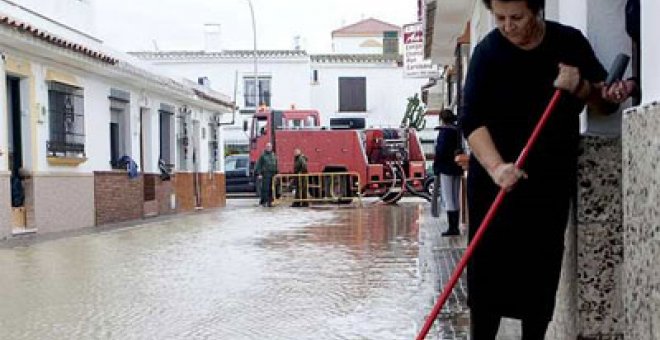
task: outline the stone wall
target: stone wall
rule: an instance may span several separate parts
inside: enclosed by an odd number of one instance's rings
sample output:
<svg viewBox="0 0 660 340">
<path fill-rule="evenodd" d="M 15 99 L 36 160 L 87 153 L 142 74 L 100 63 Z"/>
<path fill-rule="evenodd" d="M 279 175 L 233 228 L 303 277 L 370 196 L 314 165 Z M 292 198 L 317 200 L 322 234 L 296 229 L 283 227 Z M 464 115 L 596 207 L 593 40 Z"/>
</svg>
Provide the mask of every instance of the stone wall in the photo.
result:
<svg viewBox="0 0 660 340">
<path fill-rule="evenodd" d="M 109 172 L 94 172 L 94 199 L 96 211 L 96 225 L 100 225 L 125 221 L 140 219 L 143 217 L 143 199 L 144 189 L 142 176 L 132 179 L 129 178 L 126 171 L 111 171 Z"/>
<path fill-rule="evenodd" d="M 204 208 L 216 208 L 225 206 L 226 202 L 225 183 L 225 178 L 224 174 L 200 174 L 202 189 L 202 204 Z"/>
<path fill-rule="evenodd" d="M 577 287 L 580 339 L 622 339 L 624 330 L 622 283 L 623 247 L 623 223 L 621 174 L 621 138 L 585 137 L 582 143 L 580 159 L 578 167 L 577 216 Z"/>
<path fill-rule="evenodd" d="M 216 208 L 225 206 L 226 202 L 225 175 L 219 173 L 210 175 L 207 173 L 177 173 L 175 183 L 177 206 L 177 211 L 182 212 L 188 212 L 196 210 L 195 179 L 199 180 L 200 186 L 201 204 L 200 208 Z"/>
<path fill-rule="evenodd" d="M 660 103 L 656 103 L 628 111 L 624 116 L 623 123 L 624 153 L 623 162 L 624 212 L 624 227 L 625 231 L 624 246 L 625 261 L 623 274 L 626 329 L 625 328 L 626 339 L 643 340 L 660 340 L 660 134 Z"/>
<path fill-rule="evenodd" d="M 176 196 L 176 204 L 178 212 L 189 212 L 194 210 L 196 204 L 195 200 L 194 183 L 194 177 L 193 173 L 177 173 L 174 181 Z"/>
<path fill-rule="evenodd" d="M 30 209 L 34 215 L 34 222 L 38 232 L 43 233 L 59 232 L 94 226 L 95 219 L 94 214 L 94 177 L 90 174 L 71 173 L 67 174 L 38 174 L 32 177 L 34 204 Z M 30 206 L 26 200 L 26 207 Z M 28 224 L 30 219 L 28 213 Z"/>
<path fill-rule="evenodd" d="M 558 340 L 575 339 L 622 339 L 624 330 L 622 284 L 623 248 L 621 172 L 621 140 L 617 138 L 595 137 L 586 136 L 582 139 L 578 170 L 576 206 L 567 230 L 562 275 L 558 292 L 555 313 L 548 335 L 548 339 Z"/>
<path fill-rule="evenodd" d="M 0 236 L 0 240 L 7 238 L 11 233 L 12 228 L 11 217 L 11 210 L 10 187 L 10 177 L 9 173 L 0 173 Z"/>
<path fill-rule="evenodd" d="M 143 174 L 144 182 L 144 216 L 149 217 L 172 214 L 176 212 L 176 207 L 172 207 L 172 199 L 174 192 L 174 188 L 172 182 L 175 180 L 172 178 L 167 181 L 163 181 L 158 174 Z"/>
<path fill-rule="evenodd" d="M 158 211 L 160 215 L 166 215 L 176 213 L 176 205 L 172 206 L 172 198 L 175 194 L 175 190 L 174 185 L 175 177 L 176 176 L 172 175 L 169 181 L 162 181 L 159 176 L 156 180 L 156 193 L 158 204 Z M 176 204 L 176 197 L 174 200 Z"/>
<path fill-rule="evenodd" d="M 550 340 L 558 340 L 577 339 L 579 330 L 578 323 L 577 275 L 577 225 L 574 212 L 570 218 L 565 237 L 565 250 L 560 281 L 558 289 L 554 315 L 546 336 Z"/>
</svg>

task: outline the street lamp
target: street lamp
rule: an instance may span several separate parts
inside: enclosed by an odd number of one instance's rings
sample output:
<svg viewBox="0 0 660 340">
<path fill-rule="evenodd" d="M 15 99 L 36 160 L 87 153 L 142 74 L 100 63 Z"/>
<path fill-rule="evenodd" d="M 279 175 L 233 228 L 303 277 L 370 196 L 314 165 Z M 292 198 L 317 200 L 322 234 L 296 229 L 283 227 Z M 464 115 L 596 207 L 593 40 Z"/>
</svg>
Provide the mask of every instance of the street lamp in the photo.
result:
<svg viewBox="0 0 660 340">
<path fill-rule="evenodd" d="M 257 51 L 256 24 L 254 12 L 253 5 L 251 0 L 247 0 L 250 8 L 252 22 L 253 38 L 253 46 L 254 68 L 254 76 L 256 96 L 255 109 L 255 113 L 260 105 L 260 89 L 258 77 L 258 58 Z"/>
<path fill-rule="evenodd" d="M 255 110 L 255 115 L 260 105 L 260 86 L 258 76 L 258 57 L 257 52 L 256 23 L 252 1 L 253 0 L 247 0 L 249 5 L 251 14 L 252 22 L 253 37 L 254 71 L 254 76 L 256 97 Z M 271 110 L 270 115 L 270 127 L 271 131 L 270 136 L 270 142 L 274 149 L 275 147 L 275 135 L 274 137 L 275 127 L 274 114 Z"/>
</svg>

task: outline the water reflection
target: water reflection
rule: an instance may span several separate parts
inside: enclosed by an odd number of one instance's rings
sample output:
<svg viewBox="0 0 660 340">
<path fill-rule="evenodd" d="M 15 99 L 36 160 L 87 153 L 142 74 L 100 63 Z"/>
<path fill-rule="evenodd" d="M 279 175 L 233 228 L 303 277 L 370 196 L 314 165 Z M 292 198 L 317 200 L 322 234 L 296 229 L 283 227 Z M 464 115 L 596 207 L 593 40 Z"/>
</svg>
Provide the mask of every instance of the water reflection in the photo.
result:
<svg viewBox="0 0 660 340">
<path fill-rule="evenodd" d="M 433 292 L 433 284 L 420 273 L 420 269 L 428 266 L 429 257 L 420 261 L 420 237 L 421 209 L 417 204 L 409 203 L 397 207 L 375 206 L 363 209 L 263 209 L 250 206 L 240 206 L 209 214 L 188 216 L 165 222 L 154 222 L 140 227 L 92 234 L 0 250 L 0 338 L 6 339 L 413 339 Z"/>
</svg>

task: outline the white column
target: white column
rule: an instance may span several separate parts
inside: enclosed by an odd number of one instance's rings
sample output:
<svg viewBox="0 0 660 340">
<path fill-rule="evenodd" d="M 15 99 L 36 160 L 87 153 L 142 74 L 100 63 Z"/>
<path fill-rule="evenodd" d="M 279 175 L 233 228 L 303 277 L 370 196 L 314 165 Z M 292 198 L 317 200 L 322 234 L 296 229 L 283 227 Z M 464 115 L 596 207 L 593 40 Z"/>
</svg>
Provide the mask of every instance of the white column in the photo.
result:
<svg viewBox="0 0 660 340">
<path fill-rule="evenodd" d="M 642 72 L 642 103 L 648 103 L 660 100 L 660 68 L 657 64 L 660 59 L 660 44 L 658 44 L 658 38 L 660 30 L 660 23 L 657 16 L 660 11 L 660 2 L 656 0 L 641 0 L 641 36 L 642 58 L 641 62 Z"/>
<path fill-rule="evenodd" d="M 0 173 L 8 171 L 8 125 L 7 127 L 8 119 L 7 105 L 6 86 L 6 81 L 5 64 L 4 59 L 0 61 L 0 132 Z"/>
<path fill-rule="evenodd" d="M 581 30 L 587 36 L 587 1 L 585 0 L 578 1 L 574 0 L 558 0 L 558 11 L 559 15 L 558 20 L 562 23 L 576 28 Z"/>
</svg>

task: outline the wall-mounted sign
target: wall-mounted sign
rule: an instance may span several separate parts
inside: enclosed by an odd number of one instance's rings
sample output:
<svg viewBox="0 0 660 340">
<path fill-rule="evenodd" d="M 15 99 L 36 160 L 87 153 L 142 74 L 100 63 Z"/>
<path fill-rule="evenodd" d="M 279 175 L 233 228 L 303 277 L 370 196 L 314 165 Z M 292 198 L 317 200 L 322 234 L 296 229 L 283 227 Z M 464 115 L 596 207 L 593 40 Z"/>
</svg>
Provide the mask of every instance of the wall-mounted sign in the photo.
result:
<svg viewBox="0 0 660 340">
<path fill-rule="evenodd" d="M 413 78 L 430 78 L 439 77 L 440 73 L 437 65 L 433 65 L 430 59 L 424 59 L 424 31 L 422 22 L 408 24 L 403 26 L 403 43 L 404 73 L 406 77 Z"/>
</svg>

